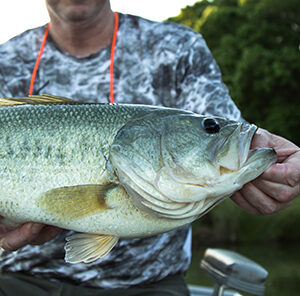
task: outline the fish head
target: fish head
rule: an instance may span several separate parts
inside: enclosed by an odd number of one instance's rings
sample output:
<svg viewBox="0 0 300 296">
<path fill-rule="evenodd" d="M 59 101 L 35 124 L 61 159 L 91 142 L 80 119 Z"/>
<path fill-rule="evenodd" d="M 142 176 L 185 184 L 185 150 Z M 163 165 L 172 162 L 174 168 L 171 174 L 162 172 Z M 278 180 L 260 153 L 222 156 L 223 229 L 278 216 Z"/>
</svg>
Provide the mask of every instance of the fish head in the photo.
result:
<svg viewBox="0 0 300 296">
<path fill-rule="evenodd" d="M 256 178 L 276 161 L 276 154 L 274 150 L 268 148 L 250 149 L 251 140 L 257 129 L 255 125 L 244 122 L 237 122 L 219 117 L 197 115 L 193 113 L 178 113 L 172 114 L 150 114 L 131 123 L 120 130 L 112 146 L 111 159 L 117 175 L 120 181 L 128 193 L 138 205 L 160 216 L 177 219 L 193 216 L 198 217 L 205 213 L 215 205 L 238 190 L 246 183 Z"/>
</svg>

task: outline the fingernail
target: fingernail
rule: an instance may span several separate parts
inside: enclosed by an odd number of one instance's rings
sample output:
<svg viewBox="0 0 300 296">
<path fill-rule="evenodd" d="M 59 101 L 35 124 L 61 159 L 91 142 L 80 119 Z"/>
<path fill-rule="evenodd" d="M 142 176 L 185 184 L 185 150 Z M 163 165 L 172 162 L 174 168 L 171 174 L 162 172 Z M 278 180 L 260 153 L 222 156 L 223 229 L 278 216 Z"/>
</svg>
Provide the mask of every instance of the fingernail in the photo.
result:
<svg viewBox="0 0 300 296">
<path fill-rule="evenodd" d="M 44 225 L 42 224 L 36 223 L 32 223 L 31 228 L 32 233 L 34 234 L 38 234 L 40 232 Z"/>
</svg>

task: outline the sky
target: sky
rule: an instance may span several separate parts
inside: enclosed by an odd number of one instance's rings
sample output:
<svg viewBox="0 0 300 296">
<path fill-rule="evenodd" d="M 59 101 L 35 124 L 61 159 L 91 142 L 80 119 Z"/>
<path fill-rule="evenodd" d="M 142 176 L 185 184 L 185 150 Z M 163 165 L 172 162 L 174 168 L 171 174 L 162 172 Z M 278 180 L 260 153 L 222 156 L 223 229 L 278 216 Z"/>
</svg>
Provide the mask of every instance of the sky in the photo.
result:
<svg viewBox="0 0 300 296">
<path fill-rule="evenodd" d="M 49 20 L 44 0 L 2 0 L 0 3 L 0 43 L 4 42 L 16 35 L 28 29 L 42 25 L 48 22 Z M 111 8 L 115 11 L 132 14 L 144 17 L 152 20 L 159 21 L 163 20 L 169 17 L 178 15 L 180 13 L 180 9 L 188 5 L 193 5 L 197 0 L 153 0 L 149 1 L 141 0 L 111 0 Z"/>
</svg>

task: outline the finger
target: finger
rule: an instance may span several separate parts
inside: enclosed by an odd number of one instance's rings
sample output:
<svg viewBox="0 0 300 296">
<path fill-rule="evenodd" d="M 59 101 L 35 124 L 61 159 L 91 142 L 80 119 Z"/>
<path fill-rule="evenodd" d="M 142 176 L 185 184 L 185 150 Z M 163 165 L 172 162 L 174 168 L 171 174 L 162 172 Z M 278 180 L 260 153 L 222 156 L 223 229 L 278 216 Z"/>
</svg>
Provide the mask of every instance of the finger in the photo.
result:
<svg viewBox="0 0 300 296">
<path fill-rule="evenodd" d="M 299 147 L 290 141 L 280 136 L 271 133 L 261 128 L 258 128 L 252 140 L 251 144 L 251 148 L 260 148 L 267 147 L 274 148 L 277 152 L 285 150 L 286 151 L 282 153 L 288 153 L 288 150 L 292 151 L 289 153 L 294 153 L 295 151 L 299 151 Z"/>
<path fill-rule="evenodd" d="M 270 147 L 270 148 L 275 146 L 275 144 L 271 135 L 268 131 L 261 128 L 258 128 L 254 135 L 252 140 L 251 143 L 251 149 L 256 148 Z"/>
<path fill-rule="evenodd" d="M 55 237 L 60 233 L 64 231 L 63 229 L 59 228 L 54 226 L 46 225 L 41 231 L 37 237 L 33 239 L 30 243 L 32 245 L 40 245 L 45 243 L 46 242 L 51 240 Z"/>
<path fill-rule="evenodd" d="M 299 160 L 293 158 L 287 162 L 283 163 L 278 163 L 274 164 L 265 172 L 260 176 L 264 179 L 282 184 L 288 185 L 293 187 L 298 186 L 299 189 L 300 179 L 300 161 L 297 161 Z"/>
<path fill-rule="evenodd" d="M 44 226 L 43 224 L 35 223 L 26 223 L 21 226 L 10 232 L 4 237 L 1 239 L 0 243 L 1 247 L 7 251 L 14 251 L 20 248 L 29 243 L 37 236 Z"/>
<path fill-rule="evenodd" d="M 247 201 L 244 197 L 240 191 L 239 191 L 233 195 L 232 194 L 231 199 L 240 207 L 249 213 L 253 215 L 260 215 L 260 212 Z"/>
<path fill-rule="evenodd" d="M 266 215 L 275 213 L 291 205 L 292 202 L 279 202 L 271 197 L 267 195 L 258 188 L 253 184 L 252 183 L 248 183 L 244 185 L 244 186 L 240 191 L 241 193 L 248 202 L 256 209 L 257 209 L 261 216 L 262 215 Z"/>
<path fill-rule="evenodd" d="M 0 238 L 1 238 L 7 235 L 7 233 L 8 233 L 15 229 L 15 227 L 10 226 L 2 224 L 0 224 Z"/>
<path fill-rule="evenodd" d="M 281 163 L 282 162 L 289 158 L 291 156 L 296 153 L 299 153 L 299 148 L 297 147 L 295 148 L 289 148 L 283 149 L 285 148 L 281 149 L 281 148 L 275 150 L 277 154 L 277 162 Z"/>
<path fill-rule="evenodd" d="M 293 187 L 287 185 L 275 183 L 270 181 L 264 180 L 262 178 L 258 178 L 254 180 L 253 179 L 252 183 L 265 194 L 271 197 L 279 202 L 284 203 L 292 201 L 293 199 L 299 195 L 299 186 Z"/>
</svg>

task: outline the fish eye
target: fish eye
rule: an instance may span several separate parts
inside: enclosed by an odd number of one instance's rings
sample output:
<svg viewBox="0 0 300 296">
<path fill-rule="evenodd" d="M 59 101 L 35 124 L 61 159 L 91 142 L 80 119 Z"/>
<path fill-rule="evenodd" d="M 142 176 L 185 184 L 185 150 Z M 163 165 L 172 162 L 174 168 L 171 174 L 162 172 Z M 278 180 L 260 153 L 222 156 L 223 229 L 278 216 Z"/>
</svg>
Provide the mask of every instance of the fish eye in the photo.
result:
<svg viewBox="0 0 300 296">
<path fill-rule="evenodd" d="M 220 129 L 220 126 L 217 120 L 213 118 L 205 118 L 202 122 L 202 127 L 207 133 L 211 134 L 218 133 Z"/>
</svg>

